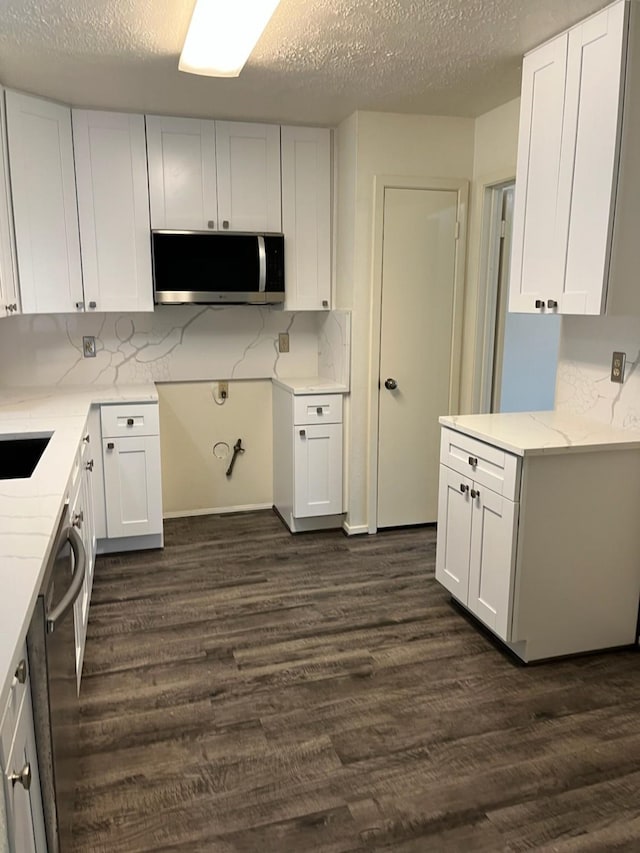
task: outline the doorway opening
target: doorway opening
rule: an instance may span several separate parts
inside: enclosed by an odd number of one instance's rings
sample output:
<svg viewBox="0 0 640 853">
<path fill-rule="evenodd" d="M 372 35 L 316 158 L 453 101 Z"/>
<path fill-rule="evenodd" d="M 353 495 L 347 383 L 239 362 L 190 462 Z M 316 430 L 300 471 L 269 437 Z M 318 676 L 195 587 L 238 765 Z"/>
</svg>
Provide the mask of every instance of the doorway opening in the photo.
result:
<svg viewBox="0 0 640 853">
<path fill-rule="evenodd" d="M 508 312 L 508 299 L 515 182 L 510 180 L 485 187 L 481 261 L 484 279 L 485 307 L 482 340 L 484 345 L 480 363 L 481 375 L 479 412 L 493 412 L 539 411 L 553 409 L 560 334 L 561 319 L 560 315 L 517 314 Z"/>
</svg>

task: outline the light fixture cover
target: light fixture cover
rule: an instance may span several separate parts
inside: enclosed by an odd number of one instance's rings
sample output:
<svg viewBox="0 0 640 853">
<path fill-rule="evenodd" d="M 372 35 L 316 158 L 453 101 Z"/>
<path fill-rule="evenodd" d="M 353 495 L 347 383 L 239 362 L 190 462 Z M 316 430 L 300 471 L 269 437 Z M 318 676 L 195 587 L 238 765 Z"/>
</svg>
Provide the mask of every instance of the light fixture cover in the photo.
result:
<svg viewBox="0 0 640 853">
<path fill-rule="evenodd" d="M 194 9 L 178 66 L 181 71 L 205 76 L 228 77 L 237 77 L 270 19 L 280 0 L 197 0 Z"/>
</svg>

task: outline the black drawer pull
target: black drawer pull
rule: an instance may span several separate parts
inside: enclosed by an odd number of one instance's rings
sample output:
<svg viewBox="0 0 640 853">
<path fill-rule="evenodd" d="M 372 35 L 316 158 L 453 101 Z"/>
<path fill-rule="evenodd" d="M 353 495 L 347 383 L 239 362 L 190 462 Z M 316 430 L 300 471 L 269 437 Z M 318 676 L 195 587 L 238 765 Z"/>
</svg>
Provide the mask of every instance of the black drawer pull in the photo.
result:
<svg viewBox="0 0 640 853">
<path fill-rule="evenodd" d="M 115 442 L 108 442 L 107 445 L 107 450 L 113 450 L 115 446 L 114 443 Z"/>
<path fill-rule="evenodd" d="M 134 419 L 132 418 L 127 418 L 127 425 L 129 426 L 133 426 L 134 424 Z"/>
<path fill-rule="evenodd" d="M 473 467 L 476 467 L 478 464 L 478 460 L 476 457 L 470 456 L 468 458 L 468 464 Z"/>
</svg>

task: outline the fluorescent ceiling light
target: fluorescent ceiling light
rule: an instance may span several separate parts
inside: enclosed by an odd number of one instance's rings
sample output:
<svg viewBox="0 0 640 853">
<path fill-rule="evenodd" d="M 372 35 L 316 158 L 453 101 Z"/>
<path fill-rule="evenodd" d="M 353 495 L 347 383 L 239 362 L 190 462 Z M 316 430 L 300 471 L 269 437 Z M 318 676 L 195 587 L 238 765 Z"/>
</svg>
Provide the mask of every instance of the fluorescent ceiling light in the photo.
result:
<svg viewBox="0 0 640 853">
<path fill-rule="evenodd" d="M 197 0 L 192 16 L 178 66 L 181 71 L 200 75 L 222 77 L 237 77 L 274 12 L 280 0 Z"/>
</svg>

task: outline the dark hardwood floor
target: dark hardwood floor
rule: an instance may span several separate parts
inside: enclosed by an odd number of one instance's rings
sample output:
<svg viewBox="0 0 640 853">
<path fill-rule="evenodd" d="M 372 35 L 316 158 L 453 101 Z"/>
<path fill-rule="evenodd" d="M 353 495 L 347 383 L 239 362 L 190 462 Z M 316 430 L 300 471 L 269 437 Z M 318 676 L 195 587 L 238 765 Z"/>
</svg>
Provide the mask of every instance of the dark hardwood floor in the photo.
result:
<svg viewBox="0 0 640 853">
<path fill-rule="evenodd" d="M 76 852 L 206 851 L 210 853 L 341 853 L 376 850 L 412 853 L 459 851 L 640 851 L 640 655 L 630 650 L 526 667 L 516 664 L 463 617 L 434 579 L 435 531 L 430 528 L 348 538 L 337 532 L 291 536 L 270 511 L 252 514 L 168 521 L 165 550 L 98 559 L 89 625 L 81 700 L 81 754 L 76 812 Z"/>
</svg>

